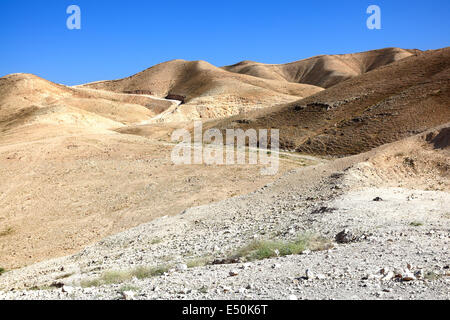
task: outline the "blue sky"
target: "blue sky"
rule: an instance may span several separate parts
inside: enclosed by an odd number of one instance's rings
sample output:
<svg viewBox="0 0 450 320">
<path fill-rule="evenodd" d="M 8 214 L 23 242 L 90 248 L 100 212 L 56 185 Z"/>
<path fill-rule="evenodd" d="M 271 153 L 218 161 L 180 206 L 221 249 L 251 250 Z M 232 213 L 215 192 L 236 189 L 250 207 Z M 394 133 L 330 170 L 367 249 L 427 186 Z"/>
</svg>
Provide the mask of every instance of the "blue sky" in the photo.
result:
<svg viewBox="0 0 450 320">
<path fill-rule="evenodd" d="M 232 64 L 245 59 L 267 63 L 285 63 L 321 54 L 335 54 L 356 52 L 386 47 L 418 48 L 424 50 L 449 46 L 450 32 L 450 0 L 409 1 L 395 0 L 287 1 L 237 1 L 231 0 L 223 1 L 211 0 L 207 1 L 97 0 L 42 0 L 38 1 L 12 0 L 0 0 L 0 76 L 18 72 L 33 73 L 52 81 L 69 85 L 128 76 L 158 63 L 173 59 L 205 60 L 217 66 Z M 369 30 L 366 26 L 366 8 L 372 4 L 379 5 L 382 15 L 382 30 Z M 82 30 L 68 30 L 66 26 L 66 8 L 72 4 L 78 5 L 81 9 Z"/>
</svg>

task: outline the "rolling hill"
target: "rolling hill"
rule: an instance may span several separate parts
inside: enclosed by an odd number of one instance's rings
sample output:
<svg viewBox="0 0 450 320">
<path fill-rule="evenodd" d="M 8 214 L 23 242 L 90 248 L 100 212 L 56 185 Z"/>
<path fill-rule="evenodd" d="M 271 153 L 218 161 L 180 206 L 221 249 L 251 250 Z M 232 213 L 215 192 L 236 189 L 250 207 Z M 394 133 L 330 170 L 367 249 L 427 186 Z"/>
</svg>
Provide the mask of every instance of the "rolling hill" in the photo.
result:
<svg viewBox="0 0 450 320">
<path fill-rule="evenodd" d="M 304 153 L 337 156 L 356 154 L 386 143 L 392 142 L 424 131 L 435 126 L 450 121 L 450 47 L 438 50 L 422 52 L 339 83 L 328 89 L 308 97 L 286 105 L 253 112 L 227 119 L 210 122 L 204 129 L 213 127 L 226 128 L 280 128 L 280 146 L 285 149 L 294 150 Z"/>
</svg>

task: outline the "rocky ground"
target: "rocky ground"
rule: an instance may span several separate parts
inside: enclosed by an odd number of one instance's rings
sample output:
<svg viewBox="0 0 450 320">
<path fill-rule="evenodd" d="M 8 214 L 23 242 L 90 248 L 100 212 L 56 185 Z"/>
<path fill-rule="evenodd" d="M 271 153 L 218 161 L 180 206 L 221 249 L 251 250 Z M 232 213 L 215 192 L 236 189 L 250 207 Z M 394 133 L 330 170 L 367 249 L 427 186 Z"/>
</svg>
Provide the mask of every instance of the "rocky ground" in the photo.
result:
<svg viewBox="0 0 450 320">
<path fill-rule="evenodd" d="M 172 217 L 163 217 L 103 240 L 74 255 L 48 261 L 3 274 L 0 278 L 0 299 L 450 299 L 450 213 L 449 209 L 450 195 L 446 189 L 421 187 L 431 179 L 437 181 L 433 175 L 408 170 L 406 165 L 399 170 L 383 172 L 396 178 L 381 183 L 373 177 L 370 159 L 389 149 L 384 148 L 370 153 L 294 170 L 258 191 L 212 204 L 192 208 Z M 259 239 L 293 240 L 297 235 L 319 235 L 324 243 L 300 254 L 253 261 L 233 260 L 231 253 Z M 160 266 L 160 272 L 144 276 L 132 271 L 139 267 Z"/>
</svg>

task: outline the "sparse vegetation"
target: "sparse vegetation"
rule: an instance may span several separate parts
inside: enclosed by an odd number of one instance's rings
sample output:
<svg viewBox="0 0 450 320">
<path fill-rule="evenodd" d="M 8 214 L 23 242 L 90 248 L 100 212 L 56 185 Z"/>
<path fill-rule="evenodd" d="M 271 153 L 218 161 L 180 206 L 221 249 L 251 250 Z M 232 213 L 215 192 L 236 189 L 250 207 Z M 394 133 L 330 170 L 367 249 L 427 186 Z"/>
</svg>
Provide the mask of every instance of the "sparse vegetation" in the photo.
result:
<svg viewBox="0 0 450 320">
<path fill-rule="evenodd" d="M 97 287 L 101 285 L 102 285 L 100 279 L 89 279 L 87 280 L 82 280 L 80 284 L 82 288 L 83 287 L 85 288 L 90 287 Z"/>
<path fill-rule="evenodd" d="M 441 277 L 440 275 L 432 271 L 428 271 L 424 276 L 425 279 L 432 281 L 436 280 Z"/>
<path fill-rule="evenodd" d="M 262 240 L 254 241 L 248 245 L 233 253 L 230 259 L 239 259 L 247 261 L 260 260 L 271 258 L 279 256 L 283 256 L 299 254 L 308 249 L 313 251 L 326 250 L 332 246 L 330 241 L 316 235 L 310 233 L 306 233 L 298 236 L 294 241 L 272 240 Z"/>
<path fill-rule="evenodd" d="M 158 244 L 162 242 L 162 239 L 158 238 L 153 239 L 150 243 L 151 245 Z"/>
<path fill-rule="evenodd" d="M 149 267 L 141 266 L 136 268 L 129 271 L 107 271 L 102 274 L 100 278 L 96 279 L 84 280 L 80 283 L 82 287 L 95 287 L 107 284 L 113 284 L 122 283 L 130 280 L 135 277 L 135 278 L 142 279 L 159 276 L 167 272 L 172 267 L 169 265 L 161 265 L 154 267 Z"/>
<path fill-rule="evenodd" d="M 208 288 L 206 286 L 202 286 L 198 291 L 201 293 L 205 294 L 208 293 Z"/>
<path fill-rule="evenodd" d="M 189 267 L 187 268 L 192 268 L 204 266 L 208 264 L 212 261 L 212 258 L 208 256 L 209 257 L 201 257 L 192 259 L 186 262 L 186 265 Z"/>
<path fill-rule="evenodd" d="M 414 221 L 410 223 L 410 226 L 416 227 L 423 226 L 423 223 L 422 222 Z"/>
<path fill-rule="evenodd" d="M 151 277 L 159 276 L 165 273 L 169 270 L 171 266 L 167 265 L 159 265 L 161 266 L 151 267 L 143 267 L 145 266 L 138 267 L 131 272 L 131 276 L 139 279 L 143 279 Z"/>
<path fill-rule="evenodd" d="M 131 273 L 124 271 L 107 271 L 102 275 L 101 279 L 103 283 L 107 284 L 120 283 L 128 280 L 131 279 L 132 275 Z"/>
<path fill-rule="evenodd" d="M 7 271 L 2 267 L 0 267 L 0 275 L 1 275 Z"/>
</svg>

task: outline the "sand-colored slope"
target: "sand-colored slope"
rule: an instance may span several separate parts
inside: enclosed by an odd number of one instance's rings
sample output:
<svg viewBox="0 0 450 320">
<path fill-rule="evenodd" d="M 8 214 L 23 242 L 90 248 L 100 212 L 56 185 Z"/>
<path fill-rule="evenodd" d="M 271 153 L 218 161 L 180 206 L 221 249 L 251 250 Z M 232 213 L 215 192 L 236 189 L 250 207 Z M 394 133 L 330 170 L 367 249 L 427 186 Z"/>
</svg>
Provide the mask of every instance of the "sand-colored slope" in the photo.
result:
<svg viewBox="0 0 450 320">
<path fill-rule="evenodd" d="M 128 92 L 137 92 L 151 94 L 161 98 L 165 98 L 170 95 L 181 96 L 185 97 L 185 103 L 159 119 L 161 121 L 181 121 L 202 118 L 215 118 L 233 115 L 245 111 L 293 101 L 321 91 L 322 89 L 315 86 L 259 78 L 247 75 L 236 74 L 216 67 L 204 61 L 195 61 L 173 60 L 155 66 L 130 77 L 118 80 L 97 82 L 84 85 L 79 87 L 91 88 L 123 93 Z"/>
<path fill-rule="evenodd" d="M 325 88 L 328 88 L 338 83 L 359 75 L 418 53 L 418 50 L 406 50 L 398 48 L 384 48 L 386 49 L 375 50 L 353 54 L 331 55 L 322 55 L 303 60 L 285 64 L 266 64 L 249 61 L 244 61 L 234 65 L 222 67 L 223 69 L 229 71 L 241 74 L 245 74 L 263 78 L 294 83 L 300 83 L 309 84 Z"/>
<path fill-rule="evenodd" d="M 47 259 L 73 253 L 107 236 L 133 227 L 159 217 L 178 214 L 188 207 L 214 202 L 252 191 L 272 181 L 294 166 L 289 162 L 281 162 L 279 175 L 273 177 L 260 175 L 261 166 L 247 165 L 238 166 L 174 165 L 170 158 L 173 146 L 160 144 L 150 139 L 117 133 L 107 130 L 103 131 L 35 123 L 28 126 L 16 127 L 0 135 L 0 266 L 11 269 Z"/>
<path fill-rule="evenodd" d="M 51 82 L 30 74 L 13 74 L 0 78 L 0 130 L 4 131 L 19 125 L 35 123 L 45 123 L 61 125 L 70 125 L 79 127 L 104 128 L 116 128 L 126 124 L 137 123 L 151 118 L 169 108 L 176 103 L 138 95 L 117 94 L 112 92 L 79 88 L 72 88 L 57 84 Z"/>
<path fill-rule="evenodd" d="M 222 128 L 238 127 L 245 128 L 280 128 L 281 147 L 307 153 L 340 156 L 359 153 L 386 143 L 392 142 L 450 121 L 450 47 L 438 50 L 423 52 L 348 80 L 310 97 L 284 106 L 267 109 L 212 123 L 204 128 L 215 126 Z"/>
<path fill-rule="evenodd" d="M 348 183 L 355 183 L 362 184 L 367 187 L 400 187 L 404 188 L 429 190 L 450 191 L 450 122 L 420 134 L 376 148 L 373 153 L 362 162 L 356 164 L 349 169 L 347 173 L 347 177 Z"/>
</svg>

